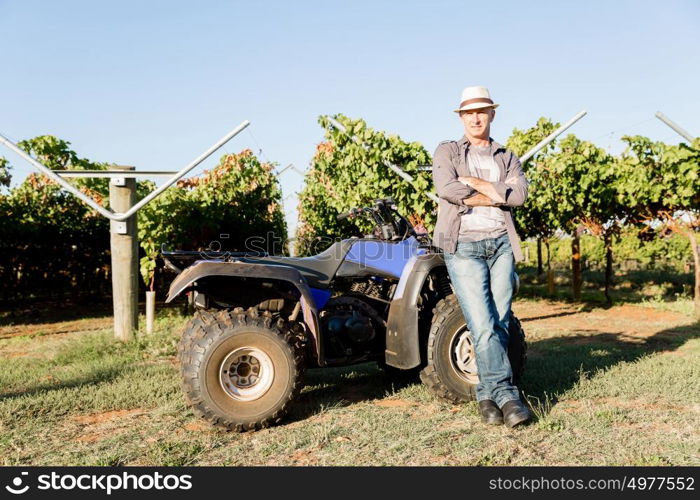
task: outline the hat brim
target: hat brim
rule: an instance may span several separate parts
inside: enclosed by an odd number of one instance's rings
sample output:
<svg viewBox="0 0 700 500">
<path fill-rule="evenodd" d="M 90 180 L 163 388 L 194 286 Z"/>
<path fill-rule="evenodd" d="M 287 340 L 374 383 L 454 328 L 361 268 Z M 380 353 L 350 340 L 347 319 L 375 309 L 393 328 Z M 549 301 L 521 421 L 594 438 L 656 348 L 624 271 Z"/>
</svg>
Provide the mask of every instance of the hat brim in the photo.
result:
<svg viewBox="0 0 700 500">
<path fill-rule="evenodd" d="M 478 109 L 485 109 L 489 108 L 493 109 L 497 108 L 500 104 L 488 104 L 484 105 L 484 103 L 473 103 L 464 106 L 456 110 L 453 111 L 457 113 L 463 111 Z"/>
</svg>

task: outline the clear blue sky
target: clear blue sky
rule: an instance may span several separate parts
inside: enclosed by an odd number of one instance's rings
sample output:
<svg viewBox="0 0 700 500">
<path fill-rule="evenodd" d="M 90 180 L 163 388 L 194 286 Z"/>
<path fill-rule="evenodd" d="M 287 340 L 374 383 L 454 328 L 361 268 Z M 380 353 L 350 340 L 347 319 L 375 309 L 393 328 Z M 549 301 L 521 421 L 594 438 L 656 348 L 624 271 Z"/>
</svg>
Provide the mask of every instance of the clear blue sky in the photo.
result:
<svg viewBox="0 0 700 500">
<path fill-rule="evenodd" d="M 583 108 L 590 113 L 570 131 L 614 152 L 621 151 L 620 135 L 637 133 L 675 144 L 680 138 L 652 115 L 660 110 L 694 134 L 700 133 L 700 1 L 497 2 L 407 1 L 297 2 L 76 1 L 0 0 L 0 32 L 3 44 L 0 65 L 0 132 L 16 140 L 48 133 L 70 141 L 79 155 L 93 160 L 135 165 L 139 169 L 178 170 L 245 118 L 253 125 L 224 149 L 232 153 L 249 146 L 267 160 L 306 169 L 322 133 L 316 117 L 337 112 L 366 119 L 369 125 L 423 143 L 431 153 L 439 141 L 461 136 L 461 126 L 452 112 L 465 85 L 486 84 L 501 106 L 491 135 L 504 141 L 514 127 L 529 128 L 540 115 L 564 122 Z M 285 197 L 302 189 L 302 177 L 289 171 L 281 176 Z M 15 180 L 22 180 L 32 168 L 6 150 L 0 150 L 13 163 Z M 294 227 L 296 198 L 287 200 L 288 219 Z M 219 153 L 202 168 L 216 164 Z"/>
</svg>

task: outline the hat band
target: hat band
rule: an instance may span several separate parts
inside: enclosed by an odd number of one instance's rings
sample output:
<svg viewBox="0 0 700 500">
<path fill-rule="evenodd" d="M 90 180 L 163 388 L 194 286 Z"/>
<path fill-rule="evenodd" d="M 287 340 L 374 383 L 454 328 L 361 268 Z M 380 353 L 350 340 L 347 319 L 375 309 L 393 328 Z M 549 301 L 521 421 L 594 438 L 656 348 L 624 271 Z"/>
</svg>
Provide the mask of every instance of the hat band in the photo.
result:
<svg viewBox="0 0 700 500">
<path fill-rule="evenodd" d="M 460 104 L 460 108 L 470 104 L 477 103 L 486 103 L 492 105 L 494 104 L 492 100 L 488 98 L 475 98 L 467 100 L 461 102 Z"/>
</svg>

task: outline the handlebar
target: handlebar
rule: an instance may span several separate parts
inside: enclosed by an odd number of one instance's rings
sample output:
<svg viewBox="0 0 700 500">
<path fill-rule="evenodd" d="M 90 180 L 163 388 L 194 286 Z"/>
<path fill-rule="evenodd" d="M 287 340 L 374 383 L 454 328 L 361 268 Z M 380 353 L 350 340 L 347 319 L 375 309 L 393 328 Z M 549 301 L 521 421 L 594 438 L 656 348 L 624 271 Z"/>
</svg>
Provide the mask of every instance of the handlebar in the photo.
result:
<svg viewBox="0 0 700 500">
<path fill-rule="evenodd" d="M 416 233 L 411 223 L 399 213 L 396 204 L 392 198 L 376 199 L 373 207 L 354 208 L 337 216 L 337 220 L 343 220 L 349 218 L 354 218 L 363 215 L 369 215 L 375 223 L 375 235 L 384 240 L 397 240 L 404 239 Z"/>
<path fill-rule="evenodd" d="M 363 210 L 364 209 L 355 208 L 348 211 L 349 212 L 339 214 L 336 218 L 338 221 L 343 220 L 347 218 L 352 218 L 362 214 Z"/>
</svg>

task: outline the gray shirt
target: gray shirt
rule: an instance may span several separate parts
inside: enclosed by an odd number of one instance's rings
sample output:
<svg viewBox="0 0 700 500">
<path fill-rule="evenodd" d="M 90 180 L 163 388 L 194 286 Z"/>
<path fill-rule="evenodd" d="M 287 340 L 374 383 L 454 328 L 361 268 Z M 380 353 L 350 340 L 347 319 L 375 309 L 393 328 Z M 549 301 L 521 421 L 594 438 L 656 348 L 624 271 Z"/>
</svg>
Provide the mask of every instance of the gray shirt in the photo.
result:
<svg viewBox="0 0 700 500">
<path fill-rule="evenodd" d="M 458 241 L 472 242 L 490 238 L 497 238 L 507 233 L 504 213 L 500 208 L 496 207 L 477 206 L 469 208 L 467 212 L 461 215 Z M 472 145 L 467 152 L 467 167 L 471 176 L 491 182 L 498 182 L 500 178 L 500 170 L 493 156 L 490 146 L 478 146 Z"/>
<path fill-rule="evenodd" d="M 439 200 L 438 216 L 433 236 L 433 244 L 447 253 L 454 253 L 457 246 L 462 215 L 470 208 L 464 205 L 463 200 L 475 194 L 474 189 L 461 183 L 457 177 L 470 175 L 466 165 L 467 153 L 471 145 L 465 136 L 456 141 L 445 141 L 438 146 L 433 157 L 433 178 Z M 519 239 L 516 233 L 510 208 L 522 205 L 527 197 L 528 184 L 517 156 L 495 141 L 491 141 L 491 152 L 500 170 L 499 181 L 492 184 L 505 203 L 498 208 L 504 212 L 506 228 L 516 261 L 523 260 Z"/>
</svg>

